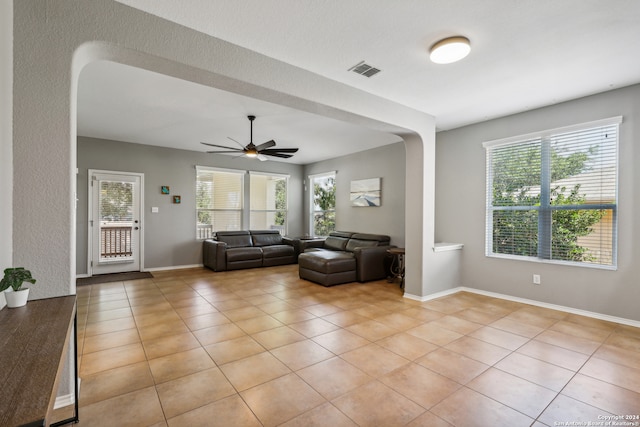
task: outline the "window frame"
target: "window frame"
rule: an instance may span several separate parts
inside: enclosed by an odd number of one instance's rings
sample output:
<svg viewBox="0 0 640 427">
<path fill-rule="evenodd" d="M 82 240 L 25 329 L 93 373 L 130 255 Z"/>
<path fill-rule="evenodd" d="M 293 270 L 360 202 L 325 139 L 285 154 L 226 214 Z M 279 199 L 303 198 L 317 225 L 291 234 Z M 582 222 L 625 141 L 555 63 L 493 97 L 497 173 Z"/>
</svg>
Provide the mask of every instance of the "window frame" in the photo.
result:
<svg viewBox="0 0 640 427">
<path fill-rule="evenodd" d="M 196 165 L 195 195 L 194 199 L 195 203 L 195 228 L 196 240 L 204 240 L 213 237 L 213 233 L 221 230 L 215 230 L 212 224 L 208 234 L 203 234 L 200 232 L 198 219 L 200 212 L 237 212 L 239 215 L 239 227 L 232 231 L 244 229 L 245 181 L 244 177 L 246 173 L 244 170 L 230 169 Z M 199 179 L 198 176 L 201 172 L 222 173 L 237 175 L 240 179 L 240 205 L 238 209 L 198 208 L 198 198 L 197 196 Z"/>
<path fill-rule="evenodd" d="M 619 202 L 618 198 L 619 180 L 619 126 L 622 122 L 622 115 L 610 118 L 506 138 L 483 142 L 483 146 L 486 151 L 486 183 L 485 256 L 494 258 L 498 258 L 568 265 L 591 268 L 617 270 L 617 250 L 618 216 Z M 613 203 L 595 203 L 556 205 L 550 204 L 551 174 L 551 143 L 552 137 L 563 134 L 601 128 L 611 126 L 616 126 L 615 155 L 615 194 Z M 564 210 L 612 210 L 611 264 L 592 263 L 585 261 L 575 261 L 552 259 L 551 244 L 553 233 L 553 212 Z M 492 155 L 496 148 L 529 144 L 533 141 L 539 141 L 541 157 L 540 175 L 540 205 L 527 206 L 523 205 L 503 206 L 494 206 Z M 493 246 L 494 241 L 493 214 L 497 211 L 538 211 L 538 228 L 537 233 L 538 239 L 537 256 L 530 256 L 501 253 L 495 253 Z"/>
<path fill-rule="evenodd" d="M 316 236 L 315 227 L 315 215 L 318 213 L 329 213 L 333 212 L 334 216 L 334 222 L 337 222 L 337 216 L 336 207 L 334 203 L 334 209 L 330 210 L 316 210 L 314 200 L 314 181 L 315 179 L 332 177 L 334 180 L 334 188 L 337 187 L 337 171 L 328 171 L 321 173 L 308 175 L 309 185 L 309 195 L 308 199 L 309 207 L 309 222 L 308 231 L 310 236 Z M 317 236 L 318 237 L 324 237 L 322 236 Z"/>
<path fill-rule="evenodd" d="M 286 235 L 288 231 L 288 222 L 289 218 L 288 214 L 289 202 L 288 204 L 289 194 L 289 181 L 290 175 L 266 172 L 254 171 L 249 171 L 249 228 L 256 228 L 251 223 L 251 216 L 253 212 L 276 213 L 280 212 L 284 213 L 284 228 L 279 232 L 283 235 Z M 265 176 L 285 179 L 285 190 L 286 194 L 285 199 L 285 209 L 252 209 L 251 203 L 253 194 L 251 190 L 252 180 L 252 176 Z"/>
</svg>

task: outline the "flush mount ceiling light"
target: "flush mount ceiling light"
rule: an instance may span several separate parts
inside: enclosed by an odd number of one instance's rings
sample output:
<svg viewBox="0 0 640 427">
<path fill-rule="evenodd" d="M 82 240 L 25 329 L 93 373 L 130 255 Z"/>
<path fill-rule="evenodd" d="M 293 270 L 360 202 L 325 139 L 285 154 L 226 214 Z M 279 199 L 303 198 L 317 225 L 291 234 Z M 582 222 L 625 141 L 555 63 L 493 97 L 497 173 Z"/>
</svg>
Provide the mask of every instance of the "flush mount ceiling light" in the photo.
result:
<svg viewBox="0 0 640 427">
<path fill-rule="evenodd" d="M 432 62 L 439 64 L 449 64 L 460 60 L 467 56 L 471 50 L 470 45 L 470 41 L 466 37 L 460 36 L 456 36 L 443 39 L 435 43 L 430 49 L 430 58 Z"/>
</svg>

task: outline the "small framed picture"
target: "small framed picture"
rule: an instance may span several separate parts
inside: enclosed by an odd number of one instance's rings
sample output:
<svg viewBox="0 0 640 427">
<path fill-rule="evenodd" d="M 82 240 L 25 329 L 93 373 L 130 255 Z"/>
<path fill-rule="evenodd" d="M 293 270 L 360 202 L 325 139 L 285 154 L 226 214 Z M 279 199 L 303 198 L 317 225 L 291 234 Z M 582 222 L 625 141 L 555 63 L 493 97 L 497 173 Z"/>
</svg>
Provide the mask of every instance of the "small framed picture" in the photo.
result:
<svg viewBox="0 0 640 427">
<path fill-rule="evenodd" d="M 170 194 L 170 187 L 168 186 L 161 186 L 161 194 L 168 194 L 166 195 Z"/>
<path fill-rule="evenodd" d="M 176 204 L 180 204 L 181 202 L 181 196 L 179 195 L 174 195 L 173 198 L 173 203 Z"/>
</svg>

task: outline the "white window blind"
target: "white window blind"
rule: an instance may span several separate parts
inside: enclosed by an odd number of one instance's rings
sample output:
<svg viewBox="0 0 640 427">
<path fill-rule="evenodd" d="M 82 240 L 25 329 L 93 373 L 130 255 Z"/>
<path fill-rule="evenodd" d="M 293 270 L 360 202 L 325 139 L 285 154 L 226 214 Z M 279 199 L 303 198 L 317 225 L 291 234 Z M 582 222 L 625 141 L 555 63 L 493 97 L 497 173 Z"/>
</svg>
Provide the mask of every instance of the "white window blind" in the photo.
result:
<svg viewBox="0 0 640 427">
<path fill-rule="evenodd" d="M 617 205 L 617 172 L 618 130 L 621 118 L 615 118 L 498 141 L 484 143 L 487 153 L 487 209 L 486 256 L 521 257 L 598 266 L 616 266 Z"/>
<path fill-rule="evenodd" d="M 287 231 L 287 198 L 288 176 L 254 172 L 250 172 L 250 229 L 278 229 L 283 236 Z"/>
<path fill-rule="evenodd" d="M 210 238 L 215 231 L 242 230 L 242 219 L 244 178 L 244 171 L 238 171 L 218 169 L 196 166 L 196 235 L 198 239 Z"/>
</svg>

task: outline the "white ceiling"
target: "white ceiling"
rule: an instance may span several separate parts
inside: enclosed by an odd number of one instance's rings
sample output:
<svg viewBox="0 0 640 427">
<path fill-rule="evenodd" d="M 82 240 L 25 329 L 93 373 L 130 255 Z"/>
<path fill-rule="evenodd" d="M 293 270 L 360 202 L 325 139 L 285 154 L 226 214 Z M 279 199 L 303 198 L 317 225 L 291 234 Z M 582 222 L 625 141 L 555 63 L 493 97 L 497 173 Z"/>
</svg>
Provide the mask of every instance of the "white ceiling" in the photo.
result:
<svg viewBox="0 0 640 427">
<path fill-rule="evenodd" d="M 230 137 L 244 145 L 250 142 L 250 123 L 246 115 L 256 115 L 253 127 L 253 142 L 257 145 L 272 139 L 276 141 L 276 148 L 300 148 L 291 159 L 272 158 L 268 160 L 300 164 L 307 164 L 401 141 L 397 136 L 367 129 L 348 123 L 300 111 L 136 68 L 107 61 L 98 61 L 88 65 L 81 73 L 78 92 L 78 135 L 203 152 L 222 149 L 202 145 L 201 141 L 236 148 L 241 148 Z"/>
<path fill-rule="evenodd" d="M 441 131 L 556 103 L 640 82 L 640 0 L 400 0 L 241 0 L 118 0 L 119 2 L 357 88 L 433 115 Z M 238 96 L 124 66 L 104 62 L 90 65 L 82 74 L 79 90 L 79 135 L 83 135 L 204 151 L 201 141 L 233 146 L 227 135 L 246 144 L 250 136 L 246 114 L 255 114 L 254 143 L 275 139 L 279 147 L 301 147 L 293 162 L 303 164 L 398 141 L 397 137 Z M 456 64 L 438 65 L 428 62 L 428 47 L 437 41 L 453 34 L 469 37 L 473 48 L 469 56 Z M 346 70 L 361 60 L 383 70 L 370 79 Z"/>
</svg>

